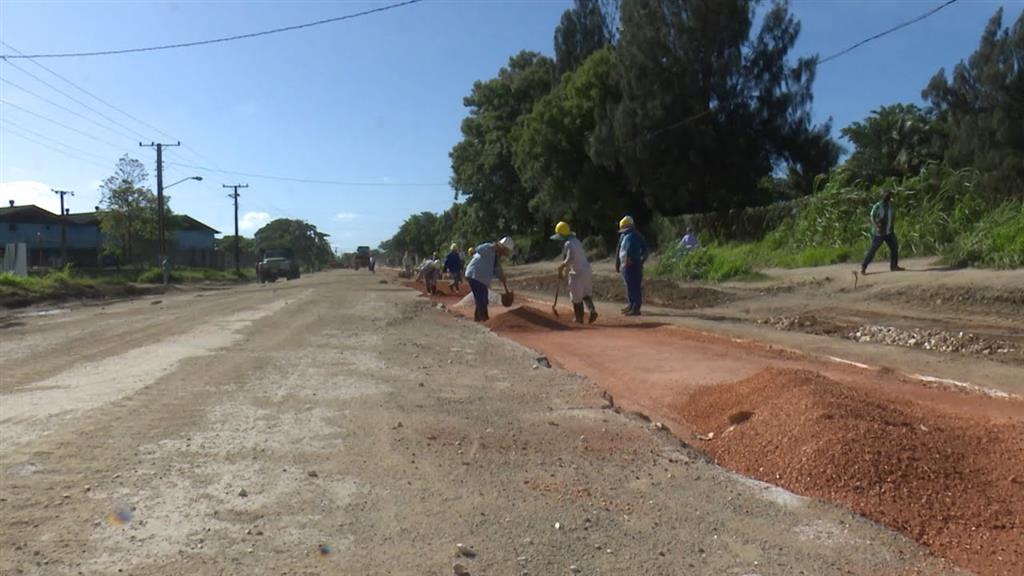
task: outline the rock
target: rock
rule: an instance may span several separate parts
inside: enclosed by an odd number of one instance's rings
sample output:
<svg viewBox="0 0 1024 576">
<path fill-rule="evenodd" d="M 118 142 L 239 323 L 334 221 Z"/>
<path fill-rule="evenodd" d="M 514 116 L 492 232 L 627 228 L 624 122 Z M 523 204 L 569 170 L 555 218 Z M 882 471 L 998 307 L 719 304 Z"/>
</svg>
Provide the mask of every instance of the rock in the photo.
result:
<svg viewBox="0 0 1024 576">
<path fill-rule="evenodd" d="M 311 470 L 307 472 L 307 476 L 313 478 L 317 478 L 319 477 L 318 472 L 314 470 Z"/>
<path fill-rule="evenodd" d="M 162 300 L 155 300 L 151 302 L 151 305 L 158 305 L 162 303 Z"/>
<path fill-rule="evenodd" d="M 574 564 L 569 567 L 570 571 L 575 574 L 575 573 L 579 573 L 583 571 L 582 570 L 581 568 Z"/>
<path fill-rule="evenodd" d="M 455 563 L 452 567 L 453 574 L 456 576 L 469 576 L 470 574 L 469 570 L 461 563 Z"/>
<path fill-rule="evenodd" d="M 550 362 L 546 356 L 540 356 L 535 359 L 536 365 L 542 367 L 547 368 L 551 368 L 552 366 Z"/>
<path fill-rule="evenodd" d="M 562 526 L 560 522 L 555 522 L 554 525 L 554 529 L 557 530 L 561 530 Z"/>
<path fill-rule="evenodd" d="M 456 546 L 458 555 L 467 558 L 474 558 L 478 555 L 473 549 L 459 542 Z"/>
<path fill-rule="evenodd" d="M 238 496 L 244 498 L 248 497 L 248 495 L 247 491 L 243 488 L 238 492 Z"/>
</svg>

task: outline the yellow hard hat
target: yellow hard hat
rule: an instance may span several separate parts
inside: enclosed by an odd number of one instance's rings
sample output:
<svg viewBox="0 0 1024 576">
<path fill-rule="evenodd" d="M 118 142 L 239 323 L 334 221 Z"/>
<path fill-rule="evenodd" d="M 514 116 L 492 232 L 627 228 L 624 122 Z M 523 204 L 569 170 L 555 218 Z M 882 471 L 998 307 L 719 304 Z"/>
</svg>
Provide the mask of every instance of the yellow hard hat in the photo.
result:
<svg viewBox="0 0 1024 576">
<path fill-rule="evenodd" d="M 566 239 L 572 235 L 571 229 L 569 224 L 564 221 L 559 221 L 554 230 L 555 234 L 550 238 L 553 240 Z"/>
<path fill-rule="evenodd" d="M 471 246 L 467 248 L 467 256 L 472 256 L 475 250 L 476 249 L 472 246 Z"/>
<path fill-rule="evenodd" d="M 622 218 L 619 222 L 618 226 L 620 231 L 623 230 L 634 227 L 634 221 L 632 217 L 627 215 Z"/>
</svg>

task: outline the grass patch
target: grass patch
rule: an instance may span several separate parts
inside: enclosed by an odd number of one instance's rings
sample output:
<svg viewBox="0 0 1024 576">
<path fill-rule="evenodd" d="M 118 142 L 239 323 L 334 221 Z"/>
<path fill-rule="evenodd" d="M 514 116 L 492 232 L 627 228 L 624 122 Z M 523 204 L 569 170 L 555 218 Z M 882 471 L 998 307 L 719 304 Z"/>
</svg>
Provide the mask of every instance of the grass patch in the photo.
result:
<svg viewBox="0 0 1024 576">
<path fill-rule="evenodd" d="M 254 272 L 247 269 L 236 275 L 234 270 L 223 270 L 203 268 L 195 268 L 177 267 L 172 269 L 170 278 L 172 283 L 226 282 L 246 281 L 254 279 Z M 136 282 L 156 284 L 163 282 L 163 273 L 161 269 L 154 267 L 144 271 L 137 276 Z"/>
<path fill-rule="evenodd" d="M 82 296 L 86 296 L 96 292 L 96 285 L 91 280 L 75 277 L 69 266 L 59 270 L 53 270 L 43 275 L 23 277 L 8 273 L 0 273 L 0 297 L 13 300 L 26 299 L 32 300 L 39 299 L 51 299 Z"/>
</svg>

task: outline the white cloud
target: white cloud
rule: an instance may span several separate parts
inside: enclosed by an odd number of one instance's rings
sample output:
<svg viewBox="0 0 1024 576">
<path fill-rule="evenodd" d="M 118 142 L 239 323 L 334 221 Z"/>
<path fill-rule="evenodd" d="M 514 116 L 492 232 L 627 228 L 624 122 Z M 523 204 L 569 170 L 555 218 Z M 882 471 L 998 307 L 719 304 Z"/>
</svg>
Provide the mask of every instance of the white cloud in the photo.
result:
<svg viewBox="0 0 1024 576">
<path fill-rule="evenodd" d="M 271 218 L 270 214 L 263 212 L 246 212 L 239 222 L 239 231 L 253 231 L 257 230 L 269 222 Z"/>
<path fill-rule="evenodd" d="M 342 222 L 350 222 L 360 218 L 360 214 L 349 212 L 344 212 L 336 214 L 335 219 Z"/>
<path fill-rule="evenodd" d="M 12 181 L 10 182 L 0 182 L 0 205 L 7 207 L 10 200 L 14 200 L 16 205 L 24 205 L 33 204 L 55 213 L 59 212 L 60 206 L 60 199 L 58 195 L 53 193 L 50 186 L 37 181 Z"/>
</svg>

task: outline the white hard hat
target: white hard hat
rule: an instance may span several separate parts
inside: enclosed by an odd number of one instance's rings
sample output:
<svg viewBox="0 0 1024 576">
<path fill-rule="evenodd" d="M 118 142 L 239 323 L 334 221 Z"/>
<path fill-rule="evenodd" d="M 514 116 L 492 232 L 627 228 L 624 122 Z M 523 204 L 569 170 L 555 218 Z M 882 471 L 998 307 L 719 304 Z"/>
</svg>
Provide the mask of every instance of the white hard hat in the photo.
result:
<svg viewBox="0 0 1024 576">
<path fill-rule="evenodd" d="M 514 249 L 514 243 L 511 237 L 505 236 L 498 241 L 498 244 L 506 250 L 511 253 Z"/>
</svg>

